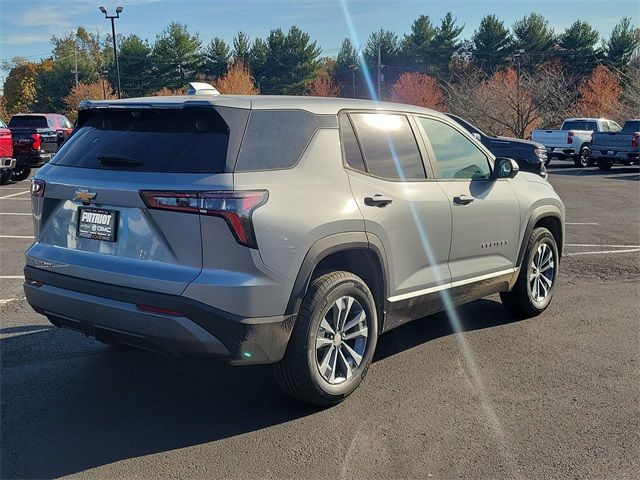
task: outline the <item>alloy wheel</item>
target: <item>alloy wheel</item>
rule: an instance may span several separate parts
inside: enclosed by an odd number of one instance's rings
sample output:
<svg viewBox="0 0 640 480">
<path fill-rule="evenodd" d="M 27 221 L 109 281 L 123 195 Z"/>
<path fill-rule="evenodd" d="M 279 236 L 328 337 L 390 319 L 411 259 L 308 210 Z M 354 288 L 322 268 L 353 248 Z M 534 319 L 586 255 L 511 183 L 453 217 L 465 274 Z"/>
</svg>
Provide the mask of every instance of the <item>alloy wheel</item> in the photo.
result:
<svg viewBox="0 0 640 480">
<path fill-rule="evenodd" d="M 547 243 L 541 243 L 535 253 L 532 259 L 528 274 L 529 288 L 532 299 L 538 303 L 545 301 L 549 295 L 555 278 L 555 262 L 553 250 Z"/>
</svg>

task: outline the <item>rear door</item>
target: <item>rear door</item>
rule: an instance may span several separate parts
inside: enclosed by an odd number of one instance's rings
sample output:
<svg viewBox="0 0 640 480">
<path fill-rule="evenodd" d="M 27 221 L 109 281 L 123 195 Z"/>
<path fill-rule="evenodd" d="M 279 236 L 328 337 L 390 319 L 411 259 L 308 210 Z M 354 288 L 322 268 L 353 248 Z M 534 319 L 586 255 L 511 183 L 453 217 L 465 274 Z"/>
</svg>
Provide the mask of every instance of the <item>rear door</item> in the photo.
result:
<svg viewBox="0 0 640 480">
<path fill-rule="evenodd" d="M 478 279 L 480 277 L 506 271 L 514 267 L 517 255 L 520 226 L 520 212 L 518 200 L 508 180 L 503 179 L 495 180 L 491 178 L 491 165 L 487 156 L 462 130 L 438 118 L 420 116 L 416 119 L 430 148 L 430 155 L 439 184 L 444 191 L 451 208 L 453 220 L 449 266 L 453 282 Z"/>
<path fill-rule="evenodd" d="M 450 277 L 447 265 L 451 236 L 451 211 L 448 200 L 432 176 L 425 171 L 421 153 L 410 117 L 399 113 L 367 112 L 353 112 L 340 115 L 340 128 L 349 179 L 354 197 L 364 217 L 367 234 L 378 238 L 384 246 L 389 270 L 389 290 L 391 302 L 404 300 L 426 293 L 428 289 L 449 283 Z"/>
<path fill-rule="evenodd" d="M 50 163 L 39 171 L 37 178 L 46 182 L 43 197 L 33 197 L 37 240 L 27 253 L 27 264 L 82 278 L 179 295 L 202 269 L 200 216 L 184 212 L 192 200 L 180 197 L 181 192 L 229 190 L 233 188 L 228 159 L 235 156 L 237 129 L 231 129 L 220 112 L 231 117 L 242 116 L 246 124 L 246 110 L 202 108 L 124 109 L 99 109 L 81 112 L 78 128 Z M 140 191 L 158 191 L 175 193 L 163 210 L 146 208 Z"/>
</svg>

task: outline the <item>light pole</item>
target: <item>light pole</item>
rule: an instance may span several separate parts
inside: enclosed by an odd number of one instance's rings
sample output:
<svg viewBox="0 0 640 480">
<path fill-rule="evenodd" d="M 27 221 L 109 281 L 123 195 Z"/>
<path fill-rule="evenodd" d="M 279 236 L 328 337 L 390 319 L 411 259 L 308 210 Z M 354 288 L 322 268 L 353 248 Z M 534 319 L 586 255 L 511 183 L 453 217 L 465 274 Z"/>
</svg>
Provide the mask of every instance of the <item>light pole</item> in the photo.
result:
<svg viewBox="0 0 640 480">
<path fill-rule="evenodd" d="M 124 7 L 118 6 L 115 11 L 116 15 L 108 15 L 107 11 L 104 6 L 100 6 L 99 9 L 104 14 L 106 18 L 111 20 L 112 33 L 114 53 L 117 77 L 117 93 L 119 100 L 121 97 L 121 88 L 119 66 L 117 51 L 114 19 L 119 18 L 120 14 L 123 10 Z"/>
</svg>

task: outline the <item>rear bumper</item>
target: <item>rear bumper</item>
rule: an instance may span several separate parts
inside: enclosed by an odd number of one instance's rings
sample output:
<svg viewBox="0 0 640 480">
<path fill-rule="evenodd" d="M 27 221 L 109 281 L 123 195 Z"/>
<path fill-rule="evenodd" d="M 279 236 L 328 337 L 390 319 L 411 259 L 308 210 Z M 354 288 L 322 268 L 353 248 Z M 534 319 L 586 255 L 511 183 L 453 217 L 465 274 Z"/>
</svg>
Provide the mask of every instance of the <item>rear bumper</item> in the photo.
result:
<svg viewBox="0 0 640 480">
<path fill-rule="evenodd" d="M 81 279 L 37 268 L 27 266 L 24 270 L 25 276 L 24 290 L 27 300 L 34 310 L 46 316 L 54 325 L 79 331 L 99 340 L 118 342 L 177 355 L 207 355 L 218 356 L 233 364 L 260 364 L 277 362 L 283 357 L 295 322 L 295 315 L 253 318 L 243 318 L 184 297 L 154 292 Z M 176 315 L 139 310 L 138 305 L 147 305 L 176 312 Z"/>
<path fill-rule="evenodd" d="M 591 153 L 591 157 L 595 159 L 602 158 L 608 158 L 616 160 L 626 161 L 630 161 L 637 160 L 640 156 L 640 151 L 616 151 L 608 150 L 592 149 Z"/>
<path fill-rule="evenodd" d="M 559 158 L 557 157 L 563 158 L 569 156 L 575 156 L 577 151 L 573 148 L 555 147 L 549 147 L 546 149 L 547 157 L 550 158 Z"/>
</svg>

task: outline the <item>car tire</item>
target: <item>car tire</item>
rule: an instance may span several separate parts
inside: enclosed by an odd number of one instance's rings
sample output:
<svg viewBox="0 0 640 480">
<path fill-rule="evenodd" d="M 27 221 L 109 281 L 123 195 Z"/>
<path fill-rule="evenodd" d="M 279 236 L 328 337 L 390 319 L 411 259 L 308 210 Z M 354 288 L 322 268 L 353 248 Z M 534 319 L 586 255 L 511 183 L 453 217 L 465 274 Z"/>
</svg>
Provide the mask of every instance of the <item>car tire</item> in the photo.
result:
<svg viewBox="0 0 640 480">
<path fill-rule="evenodd" d="M 533 230 L 529 238 L 519 274 L 513 289 L 509 292 L 501 292 L 500 297 L 505 308 L 513 315 L 520 318 L 530 318 L 541 314 L 548 306 L 552 299 L 558 271 L 559 257 L 556 240 L 548 229 L 540 227 Z M 546 260 L 550 254 L 550 263 Z"/>
<path fill-rule="evenodd" d="M 282 390 L 289 396 L 301 402 L 324 407 L 340 403 L 359 386 L 371 363 L 377 342 L 378 330 L 377 310 L 371 291 L 361 278 L 349 272 L 335 271 L 323 275 L 314 280 L 303 300 L 284 358 L 274 366 L 275 377 Z"/>
<path fill-rule="evenodd" d="M 28 178 L 32 170 L 28 167 L 16 167 L 13 171 L 12 180 L 16 181 L 20 181 L 24 180 Z"/>
<path fill-rule="evenodd" d="M 591 165 L 590 152 L 590 148 L 585 145 L 580 148 L 579 154 L 574 157 L 574 163 L 576 167 L 581 168 L 585 168 Z"/>
<path fill-rule="evenodd" d="M 13 170 L 11 169 L 5 169 L 0 172 L 0 185 L 4 185 L 8 184 L 11 179 L 13 174 Z"/>
<path fill-rule="evenodd" d="M 604 170 L 606 171 L 611 169 L 614 162 L 610 159 L 601 157 L 597 159 L 597 165 L 600 170 Z"/>
</svg>

